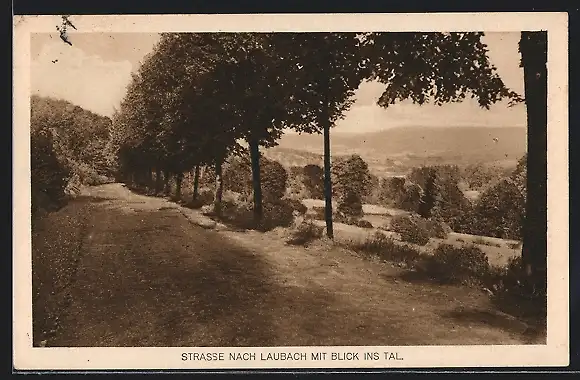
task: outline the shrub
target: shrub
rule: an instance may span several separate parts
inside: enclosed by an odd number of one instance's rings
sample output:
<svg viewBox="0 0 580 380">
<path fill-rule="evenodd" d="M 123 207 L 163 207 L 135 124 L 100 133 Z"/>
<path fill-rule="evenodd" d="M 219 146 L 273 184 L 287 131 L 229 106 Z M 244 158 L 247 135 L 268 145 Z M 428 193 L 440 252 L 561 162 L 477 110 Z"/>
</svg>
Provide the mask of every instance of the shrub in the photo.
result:
<svg viewBox="0 0 580 380">
<path fill-rule="evenodd" d="M 412 218 L 408 216 L 396 216 L 391 221 L 391 230 L 400 234 L 402 241 L 424 246 L 429 242 L 430 234 L 424 223 L 419 223 L 417 218 Z"/>
<path fill-rule="evenodd" d="M 437 219 L 433 218 L 431 219 L 425 220 L 426 226 L 429 232 L 430 237 L 434 237 L 442 239 L 446 239 L 448 235 L 452 230 L 446 223 Z"/>
<path fill-rule="evenodd" d="M 367 195 L 370 189 L 371 181 L 371 176 L 368 168 L 368 164 L 358 155 L 353 155 L 344 159 L 339 159 L 332 164 L 333 187 L 333 192 L 341 199 L 338 206 L 341 211 L 350 216 L 358 216 L 362 215 L 362 204 L 361 197 Z"/>
<path fill-rule="evenodd" d="M 351 247 L 358 251 L 374 254 L 384 260 L 389 261 L 404 262 L 408 264 L 414 263 L 422 254 L 416 249 L 410 246 L 404 244 L 398 243 L 393 239 L 384 235 L 383 233 L 377 231 L 361 243 L 356 243 Z"/>
<path fill-rule="evenodd" d="M 314 220 L 325 220 L 325 209 L 323 208 L 313 208 L 307 212 L 309 213 L 307 214 L 311 214 Z M 335 219 L 334 220 L 335 222 L 339 222 Z"/>
<path fill-rule="evenodd" d="M 501 288 L 502 288 L 508 291 L 520 293 L 524 287 L 525 280 L 527 277 L 522 261 L 522 257 L 513 257 L 508 260 L 508 264 L 503 268 L 501 275 Z"/>
<path fill-rule="evenodd" d="M 260 165 L 261 187 L 264 200 L 270 199 L 275 200 L 282 198 L 285 195 L 288 181 L 288 174 L 285 168 L 279 162 L 268 159 L 263 156 L 260 159 Z M 240 156 L 232 159 L 226 166 L 224 173 L 224 187 L 228 189 L 244 195 L 249 195 L 253 193 L 252 171 L 250 157 L 248 156 Z"/>
<path fill-rule="evenodd" d="M 300 215 L 305 215 L 308 210 L 306 206 L 299 200 L 290 198 L 286 198 L 282 201 L 288 203 L 291 208 L 292 206 L 293 211 L 297 212 Z"/>
<path fill-rule="evenodd" d="M 356 226 L 360 227 L 361 228 L 373 228 L 373 227 L 372 223 L 366 220 L 362 219 L 356 221 Z"/>
<path fill-rule="evenodd" d="M 31 134 L 31 178 L 32 214 L 35 214 L 38 210 L 43 209 L 49 210 L 56 209 L 64 203 L 65 195 L 65 189 L 71 172 L 57 156 L 50 133 L 50 131 L 44 130 L 33 131 Z"/>
<path fill-rule="evenodd" d="M 222 201 L 222 210 L 221 219 L 231 223 L 238 227 L 246 229 L 257 229 L 261 231 L 268 231 L 278 227 L 287 227 L 291 226 L 294 220 L 294 203 L 286 200 L 274 200 L 263 203 L 262 216 L 262 220 L 260 225 L 256 225 L 254 216 L 253 201 L 248 201 L 240 200 L 236 203 L 233 201 Z"/>
<path fill-rule="evenodd" d="M 184 205 L 186 207 L 194 209 L 199 209 L 206 205 L 210 205 L 213 203 L 214 199 L 214 192 L 208 189 L 203 189 L 198 195 L 197 199 L 192 199 Z"/>
<path fill-rule="evenodd" d="M 535 323 L 539 322 L 544 324 L 546 322 L 547 306 L 547 296 L 546 281 L 543 286 L 537 287 L 532 284 L 524 268 L 521 257 L 509 258 L 508 264 L 503 267 L 492 267 L 486 282 L 486 287 L 493 290 L 493 301 L 501 310 L 524 319 L 531 319 Z"/>
<path fill-rule="evenodd" d="M 323 236 L 324 228 L 316 225 L 311 221 L 303 221 L 292 233 L 290 237 L 287 241 L 287 244 L 296 245 L 306 245 L 312 241 L 320 238 Z"/>
<path fill-rule="evenodd" d="M 263 217 L 262 224 L 260 227 L 261 230 L 267 231 L 277 227 L 288 227 L 292 225 L 294 218 L 294 203 L 286 199 L 282 200 L 274 200 L 264 203 L 263 208 Z"/>
<path fill-rule="evenodd" d="M 108 183 L 111 181 L 107 177 L 98 173 L 96 169 L 89 165 L 81 162 L 73 163 L 73 170 L 80 185 L 95 186 Z"/>
<path fill-rule="evenodd" d="M 430 257 L 427 263 L 427 270 L 430 275 L 444 283 L 456 283 L 468 285 L 477 284 L 490 275 L 490 266 L 486 255 L 481 249 L 472 245 L 465 245 L 458 247 L 448 244 L 440 244 L 435 251 L 433 256 Z"/>
<path fill-rule="evenodd" d="M 303 175 L 302 177 L 303 183 L 308 194 L 311 198 L 316 199 L 324 199 L 324 179 L 323 181 L 324 174 L 323 170 L 320 166 L 312 164 L 308 164 L 302 168 Z"/>
<path fill-rule="evenodd" d="M 348 191 L 340 200 L 337 209 L 340 213 L 346 216 L 352 216 L 357 217 L 363 215 L 362 203 L 361 198 L 358 194 Z"/>
</svg>

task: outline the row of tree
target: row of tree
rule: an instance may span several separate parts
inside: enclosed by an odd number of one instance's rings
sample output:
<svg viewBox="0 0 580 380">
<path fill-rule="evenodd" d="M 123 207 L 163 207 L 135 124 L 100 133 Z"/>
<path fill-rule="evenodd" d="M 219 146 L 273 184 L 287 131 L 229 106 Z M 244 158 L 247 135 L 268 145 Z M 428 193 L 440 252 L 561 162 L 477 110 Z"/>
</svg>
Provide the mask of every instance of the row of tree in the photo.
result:
<svg viewBox="0 0 580 380">
<path fill-rule="evenodd" d="M 189 33 L 162 35 L 160 42 L 135 75 L 119 111 L 114 117 L 115 138 L 121 171 L 127 180 L 150 177 L 152 172 L 180 173 L 204 165 L 214 166 L 216 175 L 215 211 L 219 213 L 222 184 L 222 165 L 229 155 L 247 149 L 251 159 L 255 219 L 259 224 L 262 214 L 262 197 L 260 172 L 260 148 L 274 145 L 284 130 L 290 128 L 302 133 L 322 133 L 324 137 L 324 189 L 326 208 L 327 235 L 332 238 L 332 193 L 330 147 L 330 129 L 352 104 L 354 92 L 363 80 L 379 80 L 387 87 L 378 102 L 385 107 L 398 101 L 409 99 L 419 104 L 431 101 L 437 104 L 460 101 L 469 96 L 476 99 L 485 108 L 500 100 L 520 101 L 520 97 L 505 86 L 488 59 L 486 45 L 481 42 L 482 33 Z M 539 48 L 537 40 L 522 38 L 522 55 L 534 56 Z M 537 58 L 526 61 L 536 71 L 542 68 Z M 526 80 L 526 98 L 530 89 Z"/>
</svg>

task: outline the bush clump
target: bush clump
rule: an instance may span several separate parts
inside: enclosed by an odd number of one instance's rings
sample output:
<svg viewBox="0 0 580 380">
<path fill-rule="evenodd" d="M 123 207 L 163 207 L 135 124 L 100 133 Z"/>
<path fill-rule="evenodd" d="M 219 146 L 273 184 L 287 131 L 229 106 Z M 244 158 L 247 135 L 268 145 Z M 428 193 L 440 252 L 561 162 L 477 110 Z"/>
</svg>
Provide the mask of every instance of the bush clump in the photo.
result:
<svg viewBox="0 0 580 380">
<path fill-rule="evenodd" d="M 393 218 L 390 225 L 391 230 L 400 234 L 402 241 L 420 245 L 422 246 L 426 245 L 429 241 L 431 234 L 425 225 L 426 224 L 420 222 L 419 218 L 412 218 L 408 216 L 399 216 Z"/>
<path fill-rule="evenodd" d="M 31 133 L 31 188 L 32 214 L 35 215 L 40 209 L 51 210 L 56 209 L 63 204 L 66 196 L 65 191 L 69 177 L 71 173 L 69 168 L 59 159 L 53 145 L 52 137 L 49 130 L 33 130 Z"/>
<path fill-rule="evenodd" d="M 269 231 L 277 227 L 288 227 L 293 225 L 295 208 L 293 203 L 285 199 L 279 199 L 277 200 L 271 200 L 263 203 L 262 210 L 262 219 L 260 224 L 256 226 L 253 207 L 253 202 L 246 200 L 239 200 L 237 204 L 233 201 L 222 201 L 221 219 L 231 223 L 237 227 L 245 229 L 254 229 L 262 231 Z"/>
<path fill-rule="evenodd" d="M 418 250 L 410 246 L 396 242 L 393 238 L 385 236 L 382 232 L 377 231 L 361 243 L 357 243 L 352 247 L 356 250 L 375 255 L 386 261 L 403 262 L 411 264 L 417 261 L 421 254 Z"/>
<path fill-rule="evenodd" d="M 427 263 L 427 272 L 434 278 L 443 283 L 470 285 L 480 284 L 485 278 L 489 276 L 491 269 L 486 255 L 481 249 L 473 245 L 465 245 L 458 247 L 448 244 L 440 244 L 435 251 L 433 256 L 430 257 Z"/>
<path fill-rule="evenodd" d="M 316 225 L 310 220 L 306 220 L 297 226 L 297 227 L 292 233 L 290 237 L 287 241 L 287 244 L 296 245 L 301 245 L 305 246 L 314 240 L 319 239 L 323 236 L 324 228 Z"/>
<path fill-rule="evenodd" d="M 263 219 L 259 230 L 268 231 L 278 227 L 290 227 L 293 223 L 294 219 L 295 203 L 285 199 L 276 199 L 263 203 Z"/>
<path fill-rule="evenodd" d="M 208 189 L 203 189 L 198 195 L 196 199 L 192 199 L 188 202 L 184 206 L 193 209 L 199 209 L 203 207 L 204 206 L 212 204 L 214 200 L 214 192 Z"/>
<path fill-rule="evenodd" d="M 429 232 L 431 237 L 442 239 L 446 239 L 448 237 L 449 233 L 453 232 L 450 226 L 443 221 L 435 218 L 425 220 L 426 224 L 426 228 L 427 228 Z"/>
<path fill-rule="evenodd" d="M 374 228 L 371 222 L 368 221 L 363 219 L 359 219 L 361 220 L 356 221 L 356 226 L 362 228 Z"/>
<path fill-rule="evenodd" d="M 363 215 L 362 201 L 360 195 L 354 192 L 349 191 L 345 194 L 341 198 L 338 204 L 337 211 L 342 214 L 349 217 L 359 217 Z"/>
<path fill-rule="evenodd" d="M 283 201 L 289 204 L 295 212 L 299 215 L 304 215 L 307 213 L 308 209 L 300 200 L 296 199 L 288 198 L 284 198 Z"/>
</svg>

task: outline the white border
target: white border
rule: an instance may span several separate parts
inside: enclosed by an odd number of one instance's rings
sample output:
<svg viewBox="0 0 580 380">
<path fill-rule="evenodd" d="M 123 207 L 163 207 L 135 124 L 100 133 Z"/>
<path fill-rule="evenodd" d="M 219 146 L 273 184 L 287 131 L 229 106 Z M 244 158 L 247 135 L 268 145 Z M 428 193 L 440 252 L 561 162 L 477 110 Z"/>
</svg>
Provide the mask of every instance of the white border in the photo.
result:
<svg viewBox="0 0 580 380">
<path fill-rule="evenodd" d="M 16 369 L 192 369 L 275 368 L 396 368 L 431 367 L 560 366 L 569 365 L 568 244 L 568 57 L 567 13 L 441 13 L 437 14 L 323 14 L 230 15 L 70 16 L 78 31 L 70 29 L 68 33 L 95 32 L 140 32 L 144 33 L 202 31 L 461 31 L 495 31 L 548 30 L 549 41 L 548 62 L 548 248 L 548 338 L 545 346 L 453 346 L 353 347 L 221 348 L 32 348 L 31 266 L 29 121 L 30 93 L 30 33 L 55 32 L 61 21 L 60 16 L 14 16 L 14 94 L 13 239 L 14 275 L 13 289 L 14 365 Z M 181 352 L 224 352 L 227 359 L 229 352 L 250 352 L 256 353 L 281 352 L 318 352 L 383 352 L 398 352 L 403 361 L 353 362 L 331 361 L 223 361 L 197 362 L 181 360 Z"/>
</svg>

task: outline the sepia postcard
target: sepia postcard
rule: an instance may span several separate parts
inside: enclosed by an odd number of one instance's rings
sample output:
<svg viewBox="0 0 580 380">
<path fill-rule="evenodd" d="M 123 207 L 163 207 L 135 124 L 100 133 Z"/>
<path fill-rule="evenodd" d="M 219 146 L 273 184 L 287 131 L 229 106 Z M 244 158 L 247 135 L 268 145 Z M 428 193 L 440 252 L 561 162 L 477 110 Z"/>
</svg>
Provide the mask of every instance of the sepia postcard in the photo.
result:
<svg viewBox="0 0 580 380">
<path fill-rule="evenodd" d="M 565 366 L 569 364 L 568 191 L 568 21 L 566 13 L 438 13 L 429 14 L 258 14 L 236 15 L 63 15 L 14 17 L 13 362 L 16 370 L 181 370 L 490 367 Z"/>
</svg>

